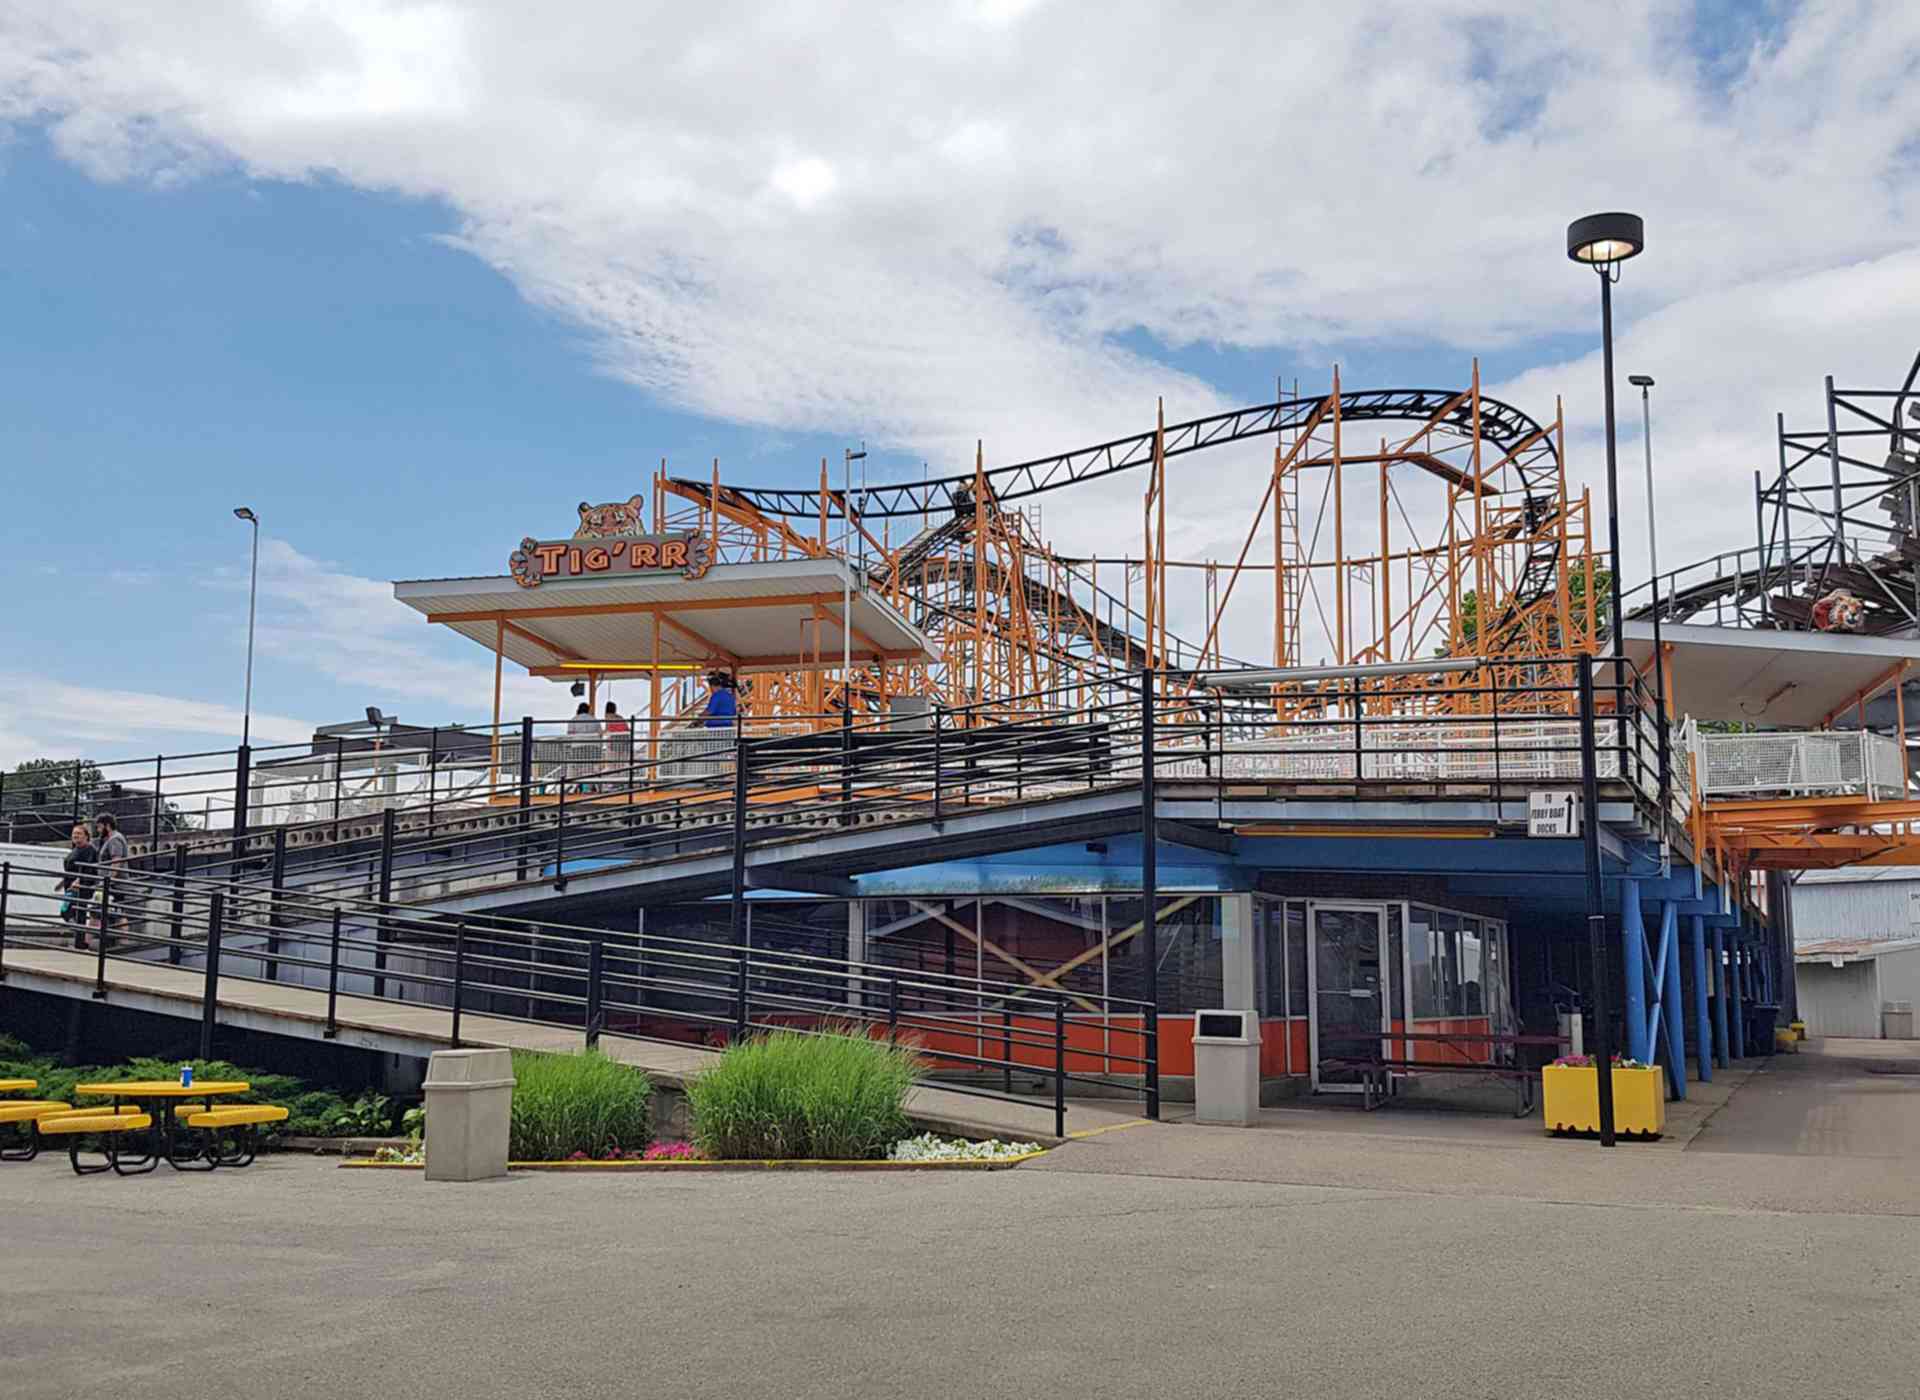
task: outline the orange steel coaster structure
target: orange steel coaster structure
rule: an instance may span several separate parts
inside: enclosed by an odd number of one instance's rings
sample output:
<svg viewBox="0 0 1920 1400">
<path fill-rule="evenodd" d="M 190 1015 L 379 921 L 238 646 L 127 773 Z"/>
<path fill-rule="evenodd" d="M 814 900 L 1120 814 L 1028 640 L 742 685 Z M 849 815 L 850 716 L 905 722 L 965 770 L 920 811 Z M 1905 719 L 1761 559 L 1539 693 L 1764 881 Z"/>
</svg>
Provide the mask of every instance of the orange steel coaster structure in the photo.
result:
<svg viewBox="0 0 1920 1400">
<path fill-rule="evenodd" d="M 706 480 L 656 473 L 650 495 L 653 529 L 705 535 L 717 564 L 839 557 L 929 637 L 932 660 L 868 664 L 837 676 L 843 621 L 836 606 L 817 602 L 801 643 L 813 666 L 753 678 L 741 701 L 753 718 L 883 713 L 892 697 L 912 696 L 947 707 L 1072 708 L 1126 673 L 1154 667 L 1170 691 L 1189 685 L 1188 671 L 1237 664 L 1226 649 L 1228 609 L 1236 595 L 1257 613 L 1270 598 L 1271 663 L 1296 667 L 1310 656 L 1339 665 L 1449 657 L 1487 658 L 1486 688 L 1538 687 L 1535 713 L 1569 713 L 1574 687 L 1542 659 L 1596 650 L 1596 591 L 1589 496 L 1568 497 L 1560 406 L 1548 425 L 1481 393 L 1477 363 L 1466 389 L 1342 389 L 1336 369 L 1329 392 L 1168 425 L 1070 452 L 989 469 L 979 448 L 971 472 L 932 480 L 836 487 L 823 460 L 816 488 L 764 487 L 724 482 L 717 460 Z M 1180 457 L 1271 438 L 1271 463 L 1248 493 L 1245 540 L 1232 561 L 1173 559 L 1167 547 L 1168 511 L 1179 517 Z M 1064 554 L 1040 534 L 1038 498 L 1131 472 L 1142 476 L 1139 553 Z M 1443 687 L 1423 675 L 1395 676 L 1372 685 L 1367 707 L 1444 714 L 1475 711 L 1474 682 L 1455 673 Z M 1333 701 L 1304 682 L 1274 690 L 1276 718 L 1325 712 Z M 700 705 L 698 680 L 663 680 L 659 715 L 688 714 Z"/>
</svg>

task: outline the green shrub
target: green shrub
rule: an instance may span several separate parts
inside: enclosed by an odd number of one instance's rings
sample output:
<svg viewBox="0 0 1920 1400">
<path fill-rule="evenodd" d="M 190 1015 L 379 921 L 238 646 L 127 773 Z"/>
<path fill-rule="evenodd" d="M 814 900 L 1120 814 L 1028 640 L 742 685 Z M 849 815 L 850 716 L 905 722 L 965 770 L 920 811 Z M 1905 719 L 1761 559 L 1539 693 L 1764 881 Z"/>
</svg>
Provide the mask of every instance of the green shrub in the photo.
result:
<svg viewBox="0 0 1920 1400">
<path fill-rule="evenodd" d="M 341 1118 L 352 1116 L 355 1105 L 338 1093 L 313 1087 L 293 1076 L 243 1068 L 224 1061 L 190 1059 L 196 1082 L 237 1079 L 251 1084 L 248 1094 L 222 1098 L 222 1102 L 250 1102 L 275 1104 L 289 1108 L 289 1119 L 271 1129 L 293 1136 L 342 1136 Z M 84 1104 L 100 1100 L 76 1099 L 73 1091 L 78 1084 L 160 1079 L 177 1080 L 181 1061 L 144 1057 L 113 1066 L 67 1066 L 34 1051 L 10 1036 L 0 1038 L 0 1078 L 31 1078 L 38 1081 L 35 1097 Z"/>
<path fill-rule="evenodd" d="M 715 1159 L 786 1158 L 853 1160 L 881 1157 L 910 1132 L 903 1103 L 918 1074 L 914 1052 L 854 1034 L 810 1035 L 780 1030 L 730 1046 L 715 1065 L 690 1080 L 686 1090 L 693 1122 L 693 1140 L 704 1156 Z"/>
<path fill-rule="evenodd" d="M 598 1051 L 559 1055 L 515 1051 L 513 1056 L 514 1088 L 512 1102 L 509 1156 L 514 1161 L 554 1161 L 580 1154 L 600 1158 L 621 1149 L 642 1149 L 650 1140 L 651 1083 L 642 1071 L 617 1063 Z"/>
</svg>

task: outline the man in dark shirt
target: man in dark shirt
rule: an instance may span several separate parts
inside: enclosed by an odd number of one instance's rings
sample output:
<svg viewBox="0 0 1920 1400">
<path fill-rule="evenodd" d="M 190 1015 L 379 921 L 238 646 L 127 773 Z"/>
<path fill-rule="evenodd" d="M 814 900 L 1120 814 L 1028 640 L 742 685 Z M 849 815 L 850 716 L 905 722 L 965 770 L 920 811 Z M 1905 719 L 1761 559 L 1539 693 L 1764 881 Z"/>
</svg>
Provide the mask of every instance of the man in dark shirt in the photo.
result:
<svg viewBox="0 0 1920 1400">
<path fill-rule="evenodd" d="M 63 863 L 64 874 L 57 887 L 67 895 L 61 910 L 62 918 L 75 925 L 74 947 L 84 949 L 88 907 L 92 900 L 95 887 L 95 865 L 98 859 L 98 850 L 91 841 L 89 831 L 85 823 L 76 823 L 70 832 L 71 848 Z"/>
<path fill-rule="evenodd" d="M 111 813 L 105 813 L 96 818 L 96 838 L 99 866 L 103 880 L 123 876 L 130 857 L 130 848 L 126 837 L 117 830 L 117 820 Z M 123 901 L 129 896 L 124 892 L 116 892 L 112 921 L 114 929 L 124 932 L 129 928 Z M 103 939 L 108 930 L 102 928 Z"/>
</svg>

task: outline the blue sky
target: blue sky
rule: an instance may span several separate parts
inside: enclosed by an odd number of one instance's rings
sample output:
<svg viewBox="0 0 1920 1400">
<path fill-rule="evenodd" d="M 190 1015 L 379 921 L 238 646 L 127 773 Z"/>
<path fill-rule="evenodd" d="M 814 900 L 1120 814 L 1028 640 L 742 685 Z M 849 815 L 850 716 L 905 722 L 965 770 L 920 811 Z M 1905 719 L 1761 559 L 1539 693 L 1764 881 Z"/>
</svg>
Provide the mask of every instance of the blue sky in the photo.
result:
<svg viewBox="0 0 1920 1400">
<path fill-rule="evenodd" d="M 230 511 L 248 503 L 261 515 L 263 534 L 342 571 L 376 580 L 495 573 L 522 532 L 565 532 L 577 499 L 620 499 L 643 484 L 662 455 L 678 470 L 704 475 L 716 455 L 731 480 L 803 481 L 861 437 L 779 432 L 676 411 L 603 373 L 583 331 L 529 304 L 497 273 L 445 239 L 459 220 L 436 202 L 367 193 L 336 182 L 255 181 L 233 171 L 175 187 L 100 183 L 61 160 L 32 131 L 6 149 L 0 175 L 8 253 L 0 279 L 0 317 L 15 332 L 0 341 L 0 446 L 19 483 L 0 529 L 0 581 L 21 606 L 7 623 L 32 661 L 96 686 L 237 700 L 243 684 L 248 530 Z M 255 710 L 323 723 L 353 716 L 370 701 L 431 721 L 483 718 L 489 695 L 425 710 L 379 686 L 346 684 L 292 653 L 256 657 Z M 1216 386 L 1231 402 L 1268 402 L 1276 373 L 1311 393 L 1329 374 L 1300 355 L 1193 344 L 1175 350 L 1140 332 L 1118 342 Z M 1348 384 L 1457 384 L 1466 361 L 1447 347 L 1360 343 L 1342 368 Z M 1540 361 L 1532 342 L 1486 359 L 1488 380 Z M 420 646 L 468 661 L 475 649 L 418 623 Z M 918 463 L 875 446 L 871 470 L 918 476 Z M 117 641 L 98 651 L 75 636 L 110 617 Z M 1112 424 L 1113 436 L 1145 427 L 1145 418 Z"/>
<path fill-rule="evenodd" d="M 247 532 L 230 510 L 250 503 L 265 522 L 256 732 L 283 739 L 375 704 L 412 720 L 476 720 L 488 706 L 486 656 L 391 604 L 388 580 L 496 572 L 522 533 L 567 529 L 575 501 L 630 495 L 657 464 L 744 481 L 811 480 L 820 458 L 866 440 L 875 476 L 964 467 L 981 436 L 991 465 L 1144 428 L 1161 394 L 1173 418 L 1269 399 L 1276 375 L 1314 392 L 1338 361 L 1347 385 L 1462 385 L 1477 353 L 1485 383 L 1540 418 L 1566 394 L 1574 481 L 1598 481 L 1594 286 L 1560 255 L 1565 220 L 1598 207 L 1645 212 L 1651 247 L 1620 287 L 1621 364 L 1661 378 L 1663 563 L 1746 542 L 1751 469 L 1770 458 L 1772 412 L 1817 413 L 1819 376 L 1888 381 L 1912 355 L 1920 274 L 1903 156 L 1920 138 L 1920 22 L 1910 8 L 1664 3 L 1552 14 L 1505 1 L 1273 16 L 1295 76 L 1279 86 L 1248 70 L 1245 19 L 1116 6 L 1094 27 L 1063 0 L 961 0 L 911 13 L 830 6 L 802 19 L 744 7 L 652 18 L 585 0 L 564 34 L 517 7 L 343 4 L 175 13 L 109 0 L 88 13 L 36 2 L 0 18 L 0 582 L 0 766 L 40 753 L 147 753 L 232 743 L 241 685 Z M 1175 549 L 1231 554 L 1244 516 L 1236 461 L 1185 465 Z M 1046 530 L 1069 549 L 1128 549 L 1125 516 L 1050 498 Z M 543 702 L 547 689 L 523 684 L 508 707 Z M 1117 103 L 1112 73 L 1144 75 Z"/>
<path fill-rule="evenodd" d="M 844 446 L 838 438 L 768 432 L 661 409 L 644 394 L 600 374 L 583 333 L 528 305 L 498 273 L 440 239 L 456 222 L 435 203 L 356 191 L 336 183 L 255 182 L 233 172 L 174 188 L 100 183 L 54 157 L 31 132 L 0 156 L 0 234 L 7 246 L 0 287 L 0 446 L 12 485 L 0 532 L 0 566 L 19 663 L 97 686 L 238 700 L 242 690 L 249 531 L 230 510 L 251 503 L 264 534 L 349 573 L 379 580 L 498 572 L 521 532 L 567 532 L 576 500 L 624 498 L 662 457 L 698 471 L 717 454 L 731 472 L 772 479 Z M 344 684 L 294 655 L 256 659 L 256 709 L 321 722 L 353 716 L 370 700 L 417 711 L 387 690 Z M 421 646 L 465 659 L 474 649 L 420 623 Z M 482 695 L 421 719 L 472 719 L 490 697 Z M 116 638 L 110 647 L 83 639 L 103 625 Z"/>
</svg>

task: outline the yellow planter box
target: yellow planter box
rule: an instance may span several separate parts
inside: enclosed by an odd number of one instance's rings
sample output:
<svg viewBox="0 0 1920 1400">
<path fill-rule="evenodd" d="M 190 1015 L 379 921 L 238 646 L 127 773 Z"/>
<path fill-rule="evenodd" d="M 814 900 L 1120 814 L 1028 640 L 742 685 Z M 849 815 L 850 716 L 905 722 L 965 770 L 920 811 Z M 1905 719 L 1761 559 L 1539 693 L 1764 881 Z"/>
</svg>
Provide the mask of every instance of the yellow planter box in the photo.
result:
<svg viewBox="0 0 1920 1400">
<path fill-rule="evenodd" d="M 1599 1130 L 1598 1081 L 1595 1067 L 1550 1065 L 1542 1068 L 1544 1124 L 1549 1131 L 1595 1132 Z M 1615 1067 L 1612 1072 L 1616 1132 L 1621 1135 L 1658 1138 L 1664 1130 L 1665 1092 L 1662 1071 L 1656 1067 L 1634 1068 Z"/>
</svg>

